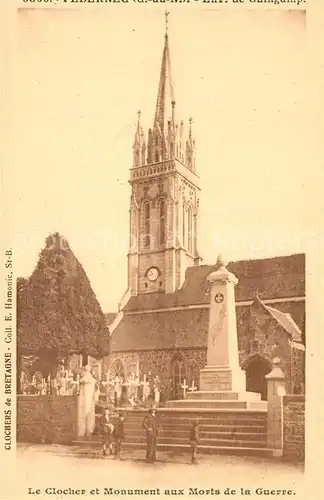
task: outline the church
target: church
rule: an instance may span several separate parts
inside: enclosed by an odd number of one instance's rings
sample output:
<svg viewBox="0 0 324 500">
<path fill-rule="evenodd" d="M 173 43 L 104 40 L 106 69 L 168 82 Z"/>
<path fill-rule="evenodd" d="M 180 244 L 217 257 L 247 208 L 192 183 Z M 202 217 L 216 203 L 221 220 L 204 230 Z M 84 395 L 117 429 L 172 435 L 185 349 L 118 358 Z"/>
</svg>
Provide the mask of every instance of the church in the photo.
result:
<svg viewBox="0 0 324 500">
<path fill-rule="evenodd" d="M 130 204 L 130 243 L 128 255 L 128 289 L 120 303 L 117 315 L 106 314 L 111 338 L 111 353 L 103 359 L 103 372 L 109 372 L 110 376 L 120 375 L 126 378 L 139 367 L 140 373 L 154 378 L 157 374 L 161 382 L 161 392 L 168 400 L 181 398 L 183 381 L 199 384 L 199 372 L 206 364 L 210 293 L 207 277 L 217 265 L 203 265 L 198 249 L 199 198 L 200 194 L 198 167 L 195 160 L 196 148 L 190 119 L 188 128 L 176 120 L 176 103 L 173 89 L 170 59 L 169 36 L 166 30 L 153 126 L 146 135 L 141 125 L 139 112 L 133 147 L 133 164 L 130 170 L 131 199 Z M 231 262 L 227 268 L 239 279 L 235 291 L 239 354 L 241 367 L 246 373 L 246 390 L 261 393 L 263 399 L 267 398 L 265 376 L 271 370 L 271 359 L 279 356 L 286 379 L 288 393 L 304 393 L 305 379 L 305 255 L 298 254 L 272 258 Z"/>
</svg>

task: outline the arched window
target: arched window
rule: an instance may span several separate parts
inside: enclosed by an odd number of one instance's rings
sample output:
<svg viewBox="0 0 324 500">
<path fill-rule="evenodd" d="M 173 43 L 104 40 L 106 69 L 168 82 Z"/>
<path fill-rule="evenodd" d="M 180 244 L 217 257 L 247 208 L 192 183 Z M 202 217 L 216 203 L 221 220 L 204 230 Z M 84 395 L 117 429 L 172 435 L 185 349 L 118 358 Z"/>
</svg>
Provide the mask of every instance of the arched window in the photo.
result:
<svg viewBox="0 0 324 500">
<path fill-rule="evenodd" d="M 183 232 L 182 237 L 183 243 L 184 247 L 186 243 L 186 208 L 184 202 L 183 204 L 182 216 Z"/>
<path fill-rule="evenodd" d="M 179 399 L 183 397 L 183 390 L 181 386 L 184 382 L 184 379 L 186 379 L 187 375 L 186 365 L 185 360 L 181 354 L 174 356 L 171 361 L 171 372 L 172 394 L 172 399 Z"/>
<path fill-rule="evenodd" d="M 192 252 L 192 215 L 192 210 L 190 206 L 188 209 L 188 251 L 191 252 Z"/>
<path fill-rule="evenodd" d="M 146 201 L 143 207 L 145 209 L 143 210 L 144 214 L 144 247 L 146 248 L 150 248 L 150 203 Z"/>
<path fill-rule="evenodd" d="M 162 198 L 159 203 L 159 209 L 160 229 L 160 243 L 161 245 L 165 244 L 166 228 L 166 221 L 165 206 L 165 202 Z"/>
</svg>

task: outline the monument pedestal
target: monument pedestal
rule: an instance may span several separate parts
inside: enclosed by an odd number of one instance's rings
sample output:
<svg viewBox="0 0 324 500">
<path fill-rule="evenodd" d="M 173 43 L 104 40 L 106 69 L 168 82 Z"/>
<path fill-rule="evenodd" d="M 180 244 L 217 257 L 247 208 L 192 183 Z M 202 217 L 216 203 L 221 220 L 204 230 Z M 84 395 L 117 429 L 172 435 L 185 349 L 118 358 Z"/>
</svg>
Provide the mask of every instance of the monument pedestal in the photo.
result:
<svg viewBox="0 0 324 500">
<path fill-rule="evenodd" d="M 238 281 L 236 277 L 226 269 L 224 263 L 219 260 L 217 269 L 208 276 L 208 280 L 211 284 L 210 308 L 207 353 L 207 366 L 200 370 L 200 390 L 189 394 L 186 399 L 170 402 L 170 406 L 186 408 L 207 408 L 263 410 L 267 409 L 267 403 L 261 400 L 261 394 L 246 392 L 246 381 L 245 372 L 240 368 L 239 361 L 236 316 L 234 288 Z"/>
<path fill-rule="evenodd" d="M 246 387 L 246 379 L 245 372 L 238 366 L 235 370 L 229 367 L 219 367 L 207 366 L 200 371 L 200 390 L 205 391 L 233 391 L 244 392 Z"/>
</svg>

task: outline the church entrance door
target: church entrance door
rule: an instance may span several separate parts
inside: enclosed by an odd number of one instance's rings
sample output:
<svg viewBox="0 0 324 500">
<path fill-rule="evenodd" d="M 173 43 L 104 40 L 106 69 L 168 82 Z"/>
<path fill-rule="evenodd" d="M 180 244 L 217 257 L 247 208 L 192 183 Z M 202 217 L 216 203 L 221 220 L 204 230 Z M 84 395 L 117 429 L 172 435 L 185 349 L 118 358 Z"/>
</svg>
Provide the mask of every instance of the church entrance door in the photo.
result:
<svg viewBox="0 0 324 500">
<path fill-rule="evenodd" d="M 261 394 L 261 400 L 267 400 L 267 381 L 265 377 L 271 370 L 269 363 L 265 359 L 258 357 L 251 360 L 247 365 L 245 369 L 246 371 L 246 390 L 249 391 L 259 393 Z"/>
<path fill-rule="evenodd" d="M 186 372 L 185 363 L 184 359 L 180 356 L 173 359 L 171 367 L 172 375 L 172 399 L 181 399 L 183 396 L 183 390 L 181 387 L 186 376 Z"/>
</svg>

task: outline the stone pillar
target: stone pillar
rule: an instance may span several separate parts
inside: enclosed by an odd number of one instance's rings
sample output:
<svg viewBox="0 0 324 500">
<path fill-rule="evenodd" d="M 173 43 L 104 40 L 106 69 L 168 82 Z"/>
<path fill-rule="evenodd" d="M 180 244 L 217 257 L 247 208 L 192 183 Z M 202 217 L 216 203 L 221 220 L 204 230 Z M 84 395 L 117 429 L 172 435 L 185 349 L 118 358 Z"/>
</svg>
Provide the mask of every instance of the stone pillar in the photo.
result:
<svg viewBox="0 0 324 500">
<path fill-rule="evenodd" d="M 267 430 L 267 448 L 272 449 L 273 456 L 280 457 L 283 455 L 283 397 L 286 393 L 285 386 L 285 377 L 281 368 L 280 367 L 280 359 L 274 357 L 272 371 L 265 376 L 268 383 L 267 393 L 268 391 L 268 407 Z"/>
<path fill-rule="evenodd" d="M 210 274 L 207 279 L 211 284 L 210 305 L 208 339 L 207 352 L 207 366 L 201 370 L 200 379 L 200 390 L 205 391 L 231 391 L 244 392 L 246 385 L 245 374 L 240 367 L 239 360 L 235 302 L 234 287 L 238 281 L 236 277 L 226 269 L 225 265 L 219 258 L 218 263 L 218 269 Z"/>
<path fill-rule="evenodd" d="M 95 424 L 95 386 L 96 382 L 95 378 L 91 375 L 91 367 L 88 365 L 85 366 L 85 372 L 80 381 L 80 386 L 78 400 L 78 420 L 77 431 L 78 437 L 87 436 L 91 436 L 94 430 Z"/>
</svg>

